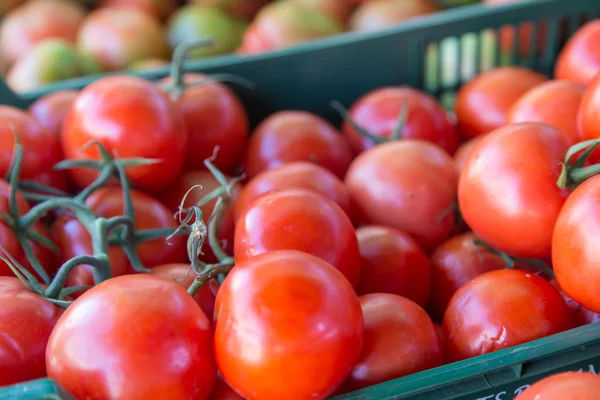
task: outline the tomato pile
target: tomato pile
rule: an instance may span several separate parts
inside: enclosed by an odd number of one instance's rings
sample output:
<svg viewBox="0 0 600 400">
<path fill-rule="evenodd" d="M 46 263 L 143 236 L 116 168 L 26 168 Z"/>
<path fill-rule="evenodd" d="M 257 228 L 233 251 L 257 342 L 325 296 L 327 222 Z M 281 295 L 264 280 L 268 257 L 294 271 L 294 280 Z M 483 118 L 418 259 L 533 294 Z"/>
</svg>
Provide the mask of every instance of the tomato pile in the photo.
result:
<svg viewBox="0 0 600 400">
<path fill-rule="evenodd" d="M 484 72 L 461 88 L 452 114 L 430 95 L 409 87 L 380 87 L 355 100 L 348 109 L 332 100 L 345 121 L 338 127 L 314 114 L 298 110 L 281 110 L 251 128 L 245 106 L 230 88 L 207 75 L 182 73 L 182 65 L 174 65 L 172 76 L 155 83 L 124 74 L 101 78 L 82 90 L 54 93 L 38 99 L 26 112 L 5 104 L 0 106 L 0 232 L 0 387 L 48 376 L 78 399 L 322 399 L 446 364 L 510 347 L 600 320 L 600 257 L 595 247 L 600 229 L 600 149 L 600 30 L 595 19 L 574 35 L 560 55 L 554 80 L 520 67 L 504 67 Z M 563 381 L 557 377 L 530 388 L 530 398 Z M 597 76 L 582 82 L 583 71 L 595 70 Z M 184 45 L 178 54 L 197 50 Z M 584 383 L 598 378 L 575 376 Z"/>
</svg>

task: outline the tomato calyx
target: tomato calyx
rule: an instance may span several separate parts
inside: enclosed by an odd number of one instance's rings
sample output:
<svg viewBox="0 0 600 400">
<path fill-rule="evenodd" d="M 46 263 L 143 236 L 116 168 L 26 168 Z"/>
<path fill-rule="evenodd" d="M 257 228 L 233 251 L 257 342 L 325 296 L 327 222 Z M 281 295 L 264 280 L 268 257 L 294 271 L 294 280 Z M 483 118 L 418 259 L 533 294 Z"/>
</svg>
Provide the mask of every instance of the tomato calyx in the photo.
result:
<svg viewBox="0 0 600 400">
<path fill-rule="evenodd" d="M 536 259 L 532 259 L 516 257 L 510 255 L 506 253 L 500 251 L 480 239 L 477 239 L 472 242 L 476 247 L 479 246 L 497 255 L 504 261 L 506 265 L 506 269 L 514 269 L 517 263 L 522 264 L 526 264 L 531 266 L 538 270 L 538 273 L 547 275 L 550 279 L 554 279 L 555 277 L 553 269 L 547 265 L 543 261 Z"/>
<path fill-rule="evenodd" d="M 567 152 L 564 160 L 561 164 L 561 173 L 557 182 L 557 186 L 562 189 L 574 188 L 592 176 L 600 174 L 600 164 L 596 164 L 588 166 L 584 166 L 590 156 L 600 144 L 600 139 L 593 139 L 574 144 Z M 582 152 L 573 163 L 571 159 L 580 152 Z"/>
</svg>

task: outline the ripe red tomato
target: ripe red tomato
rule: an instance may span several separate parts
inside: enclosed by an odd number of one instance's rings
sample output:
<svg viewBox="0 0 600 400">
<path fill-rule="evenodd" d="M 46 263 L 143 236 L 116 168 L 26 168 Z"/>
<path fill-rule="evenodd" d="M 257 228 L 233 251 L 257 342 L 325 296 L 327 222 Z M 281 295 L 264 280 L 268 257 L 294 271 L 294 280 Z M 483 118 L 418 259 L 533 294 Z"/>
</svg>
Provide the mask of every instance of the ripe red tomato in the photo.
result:
<svg viewBox="0 0 600 400">
<path fill-rule="evenodd" d="M 76 2 L 65 0 L 31 0 L 9 12 L 4 18 L 0 27 L 0 54 L 7 63 L 12 64 L 24 55 L 39 41 L 49 38 L 61 38 L 73 43 L 81 24 L 85 17 L 85 10 Z"/>
<path fill-rule="evenodd" d="M 276 190 L 282 190 L 294 188 L 301 188 L 315 191 L 334 202 L 351 218 L 350 197 L 348 191 L 338 177 L 328 170 L 312 163 L 299 161 L 286 164 L 276 168 L 267 170 L 260 173 L 250 180 L 241 192 L 239 199 L 236 203 L 235 212 L 236 221 L 253 200 L 262 194 Z"/>
<path fill-rule="evenodd" d="M 461 144 L 457 150 L 454 155 L 454 160 L 459 174 L 461 173 L 467 160 L 475 146 L 483 136 L 479 136 L 465 142 Z"/>
<path fill-rule="evenodd" d="M 565 399 L 590 400 L 595 400 L 598 396 L 598 392 L 600 389 L 600 377 L 596 374 L 585 372 L 565 372 L 558 374 L 552 375 L 537 382 L 518 396 L 515 400 L 561 400 Z"/>
<path fill-rule="evenodd" d="M 395 25 L 412 18 L 432 13 L 438 10 L 431 0 L 370 0 L 362 3 L 354 13 L 350 22 L 350 29 L 360 31 L 372 31 L 379 30 L 386 27 Z"/>
<path fill-rule="evenodd" d="M 268 193 L 255 199 L 242 214 L 237 222 L 234 241 L 234 254 L 236 264 L 260 254 L 276 250 L 299 250 L 316 256 L 326 261 L 342 272 L 355 289 L 360 279 L 360 257 L 357 239 L 351 221 L 341 208 L 330 200 L 313 191 L 302 189 L 288 189 Z"/>
<path fill-rule="evenodd" d="M 149 229 L 175 229 L 178 225 L 171 212 L 159 201 L 141 192 L 131 191 L 133 205 L 135 210 L 135 224 L 136 230 Z M 139 258 L 144 267 L 150 268 L 163 264 L 182 262 L 187 262 L 186 239 L 182 236 L 175 236 L 168 241 L 162 238 L 149 241 L 138 245 L 137 249 Z M 124 215 L 123 191 L 116 187 L 105 187 L 93 193 L 85 203 L 96 215 L 107 218 Z"/>
<path fill-rule="evenodd" d="M 452 237 L 437 248 L 431 255 L 431 298 L 428 309 L 430 314 L 435 321 L 442 321 L 447 306 L 455 292 L 461 287 L 476 277 L 490 271 L 506 268 L 506 263 L 497 255 L 484 248 L 473 243 L 478 237 L 471 232 Z"/>
<path fill-rule="evenodd" d="M 126 172 L 133 185 L 142 190 L 158 191 L 163 188 L 179 174 L 184 162 L 188 135 L 183 118 L 172 102 L 158 87 L 143 79 L 131 76 L 112 76 L 96 81 L 83 90 L 74 103 L 64 123 L 61 135 L 62 146 L 66 157 L 72 159 L 100 159 L 97 148 L 90 147 L 82 152 L 81 147 L 92 141 L 97 141 L 121 158 L 140 157 L 163 160 L 156 164 L 128 168 Z M 97 171 L 79 168 L 70 171 L 75 182 L 81 187 L 86 187 L 97 175 Z"/>
<path fill-rule="evenodd" d="M 75 301 L 65 312 L 57 324 L 50 337 L 46 354 L 46 363 L 49 377 L 57 382 L 76 398 L 103 399 L 109 400 L 126 398 L 130 400 L 157 398 L 202 400 L 208 398 L 216 378 L 216 369 L 213 355 L 211 326 L 207 318 L 195 301 L 180 285 L 162 278 L 143 274 L 120 276 L 106 281 L 89 290 Z"/>
<path fill-rule="evenodd" d="M 0 330 L 2 337 L 0 344 L 0 387 L 16 384 L 46 376 L 45 354 L 49 336 L 62 313 L 61 309 L 36 294 L 29 291 L 21 281 L 14 277 L 1 276 L 0 281 L 0 301 L 2 305 L 0 312 Z"/>
<path fill-rule="evenodd" d="M 460 131 L 466 138 L 471 138 L 488 133 L 504 125 L 509 111 L 512 106 L 520 97 L 531 89 L 547 80 L 544 76 L 536 72 L 520 67 L 502 67 L 480 74 L 461 88 L 457 94 L 455 109 Z"/>
<path fill-rule="evenodd" d="M 359 300 L 352 287 L 342 275 L 326 262 L 309 254 L 290 250 L 269 252 L 249 259 L 237 265 L 225 280 L 217 296 L 215 311 L 216 326 L 214 347 L 218 366 L 224 378 L 235 391 L 248 400 L 267 399 L 289 400 L 294 399 L 325 399 L 342 383 L 359 359 L 363 342 L 364 323 Z M 236 327 L 252 327 L 252 335 L 243 329 Z"/>
<path fill-rule="evenodd" d="M 178 176 L 163 192 L 162 200 L 172 213 L 176 213 L 179 209 L 182 200 L 188 190 L 196 185 L 201 185 L 201 189 L 198 188 L 189 193 L 184 204 L 184 208 L 197 204 L 202 198 L 221 186 L 214 176 L 208 171 L 189 171 Z M 233 211 L 242 185 L 236 187 L 232 194 L 232 203 L 226 213 L 220 226 L 219 237 L 222 246 L 226 253 L 233 255 L 233 241 L 234 237 L 235 223 Z M 208 240 L 206 240 L 202 248 L 204 254 L 200 256 L 201 260 L 209 263 L 216 262 L 217 260 L 209 245 Z M 204 223 L 208 223 L 216 204 L 216 199 L 200 207 L 203 214 Z"/>
<path fill-rule="evenodd" d="M 240 396 L 239 396 L 219 375 L 214 387 L 208 400 L 245 400 Z"/>
<path fill-rule="evenodd" d="M 263 6 L 270 2 L 270 0 L 188 0 L 189 2 L 200 6 L 213 7 L 217 7 L 236 17 L 248 18 L 249 19 L 253 17 Z"/>
<path fill-rule="evenodd" d="M 165 35 L 159 22 L 144 12 L 128 7 L 113 7 L 109 8 L 102 8 L 92 12 L 83 23 L 77 37 L 77 45 L 80 51 L 93 57 L 101 66 L 104 70 L 109 71 L 124 69 L 137 61 L 149 58 L 168 58 L 169 50 Z"/>
<path fill-rule="evenodd" d="M 566 303 L 569 309 L 571 314 L 574 327 L 582 326 L 600 321 L 600 314 L 592 311 L 582 306 L 565 293 L 559 285 L 555 278 L 550 281 L 550 282 L 554 287 L 558 289 Z"/>
<path fill-rule="evenodd" d="M 600 138 L 600 72 L 597 77 L 591 82 L 584 95 L 580 105 L 578 118 L 579 128 L 582 136 L 582 140 L 595 139 Z"/>
<path fill-rule="evenodd" d="M 556 183 L 560 174 L 562 161 L 569 146 L 565 137 L 554 127 L 537 123 L 523 123 L 500 128 L 481 139 L 468 159 L 460 176 L 458 192 L 459 205 L 466 222 L 479 237 L 493 247 L 516 257 L 531 258 L 542 258 L 550 255 L 552 233 L 556 219 L 568 194 L 568 190 L 561 190 Z"/>
<path fill-rule="evenodd" d="M 415 303 L 403 297 L 393 294 L 374 293 L 361 296 L 360 301 L 364 317 L 365 330 L 363 350 L 360 358 L 350 374 L 342 389 L 344 391 L 356 390 L 442 365 L 443 361 L 443 354 L 440 340 L 433 323 L 425 311 Z"/>
<path fill-rule="evenodd" d="M 410 234 L 425 251 L 431 251 L 452 234 L 455 225 L 454 216 L 449 211 L 455 202 L 458 176 L 452 158 L 441 148 L 431 143 L 419 140 L 403 140 L 380 145 L 359 155 L 352 164 L 346 176 L 345 183 L 350 192 L 355 215 L 362 223 L 388 226 Z"/>
<path fill-rule="evenodd" d="M 177 0 L 99 0 L 95 7 L 99 8 L 104 7 L 129 7 L 145 13 L 156 19 L 165 20 L 176 9 L 178 4 Z"/>
<path fill-rule="evenodd" d="M 514 346 L 557 333 L 571 328 L 571 320 L 568 308 L 559 292 L 543 278 L 518 270 L 497 270 L 480 275 L 459 289 L 452 298 L 445 313 L 443 325 L 446 342 L 447 355 L 451 361 L 458 361 Z"/>
<path fill-rule="evenodd" d="M 361 266 L 360 281 L 357 292 L 360 296 L 373 293 L 389 293 L 399 295 L 413 301 L 422 307 L 426 306 L 430 297 L 431 275 L 431 268 L 428 257 L 410 235 L 398 230 L 381 226 L 365 226 L 355 230 L 359 245 Z"/>
<path fill-rule="evenodd" d="M 313 114 L 302 111 L 282 111 L 271 115 L 258 126 L 251 137 L 245 154 L 244 169 L 249 178 L 252 178 L 264 170 L 277 167 L 293 161 L 309 161 L 319 165 L 331 171 L 339 177 L 343 178 L 352 159 L 351 149 L 345 138 L 328 122 Z"/>
<path fill-rule="evenodd" d="M 29 107 L 28 112 L 41 125 L 53 135 L 58 143 L 63 123 L 79 92 L 72 90 L 63 90 L 43 96 L 36 101 Z"/>
<path fill-rule="evenodd" d="M 564 292 L 584 307 L 596 312 L 600 312 L 600 302 L 597 296 L 597 289 L 600 289 L 600 258 L 594 248 L 594 234 L 600 227 L 600 220 L 596 212 L 595 205 L 600 198 L 600 176 L 594 176 L 575 189 L 564 204 L 556 222 L 552 242 L 552 262 L 558 283 Z"/>
<path fill-rule="evenodd" d="M 189 264 L 178 263 L 180 264 L 165 264 L 152 268 L 150 274 L 157 276 L 173 281 L 177 283 L 187 290 L 191 285 L 195 279 L 195 275 Z M 213 280 L 209 280 L 206 284 L 199 289 L 193 297 L 207 317 L 211 323 L 213 320 L 215 297 L 218 290 L 218 284 Z"/>
<path fill-rule="evenodd" d="M 569 40 L 558 56 L 555 67 L 554 74 L 556 79 L 566 80 L 583 85 L 589 85 L 594 77 L 600 72 L 600 20 L 593 20 L 579 29 Z"/>
<path fill-rule="evenodd" d="M 187 88 L 176 103 L 183 116 L 187 126 L 189 134 L 185 167 L 190 170 L 205 170 L 204 160 L 212 156 L 216 145 L 220 148 L 213 163 L 223 173 L 232 174 L 242 159 L 249 134 L 249 128 L 248 117 L 243 105 L 235 93 L 226 86 L 218 82 L 210 82 L 210 77 L 202 74 L 187 74 L 183 77 L 186 83 L 205 81 L 206 83 L 201 85 Z M 163 82 L 167 84 L 171 83 L 171 78 L 166 78 Z"/>
<path fill-rule="evenodd" d="M 456 150 L 459 142 L 458 132 L 443 107 L 431 96 L 416 89 L 405 87 L 386 87 L 369 92 L 354 103 L 349 113 L 354 122 L 374 136 L 382 138 L 390 138 L 397 126 L 400 114 L 406 106 L 406 121 L 401 132 L 401 138 L 425 140 L 436 144 L 452 155 Z M 355 153 L 359 153 L 376 145 L 373 141 L 360 135 L 349 122 L 345 122 L 342 131 L 347 137 Z"/>
<path fill-rule="evenodd" d="M 582 137 L 577 125 L 577 115 L 585 90 L 583 86 L 566 81 L 558 81 L 554 80 L 540 84 L 529 91 L 515 102 L 508 113 L 507 120 L 507 124 L 527 122 L 535 122 L 544 123 L 555 127 L 565 134 L 568 140 L 573 144 L 581 141 Z"/>
</svg>

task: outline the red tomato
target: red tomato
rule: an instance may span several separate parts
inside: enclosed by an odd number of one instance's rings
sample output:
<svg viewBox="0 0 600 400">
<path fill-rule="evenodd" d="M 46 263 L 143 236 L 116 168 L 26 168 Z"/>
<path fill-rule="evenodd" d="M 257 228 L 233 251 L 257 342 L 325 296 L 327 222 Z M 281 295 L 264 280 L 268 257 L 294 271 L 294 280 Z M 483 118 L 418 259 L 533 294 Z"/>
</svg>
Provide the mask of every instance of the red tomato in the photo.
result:
<svg viewBox="0 0 600 400">
<path fill-rule="evenodd" d="M 477 144 L 465 165 L 460 177 L 458 195 L 460 209 L 466 222 L 479 237 L 493 247 L 516 257 L 531 258 L 542 258 L 550 255 L 552 232 L 559 212 L 568 194 L 568 190 L 561 190 L 556 183 L 560 174 L 562 161 L 569 146 L 565 137 L 556 128 L 538 123 L 523 123 L 500 128 L 486 136 Z"/>
<path fill-rule="evenodd" d="M 137 61 L 149 58 L 168 58 L 169 50 L 163 30 L 159 22 L 144 12 L 131 8 L 116 7 L 118 8 L 102 8 L 92 12 L 82 25 L 77 37 L 77 45 L 80 51 L 93 57 L 101 66 L 104 70 L 109 71 L 124 69 Z"/>
<path fill-rule="evenodd" d="M 371 31 L 380 30 L 386 27 L 395 25 L 412 18 L 432 13 L 438 10 L 432 1 L 428 0 L 371 0 L 363 3 L 354 13 L 350 22 L 350 29 L 358 31 Z"/>
<path fill-rule="evenodd" d="M 239 98 L 226 85 L 216 82 L 210 82 L 210 77 L 202 74 L 186 74 L 184 78 L 186 83 L 205 81 L 206 83 L 201 85 L 187 88 L 177 101 L 177 105 L 185 120 L 189 134 L 185 167 L 190 170 L 205 170 L 204 160 L 212 156 L 216 145 L 220 148 L 213 164 L 223 173 L 232 174 L 235 168 L 241 162 L 249 134 L 248 116 Z M 172 82 L 170 78 L 166 78 L 163 82 L 167 84 Z"/>
<path fill-rule="evenodd" d="M 454 155 L 454 160 L 459 174 L 461 173 L 468 158 L 473 150 L 475 146 L 483 136 L 479 136 L 465 142 L 461 144 L 457 150 Z"/>
<path fill-rule="evenodd" d="M 430 298 L 431 268 L 428 257 L 415 241 L 407 234 L 398 230 L 381 226 L 365 226 L 356 230 L 359 245 L 361 266 L 360 283 L 357 290 L 357 294 L 364 295 L 374 293 L 389 293 L 399 295 L 413 301 L 422 307 L 426 306 Z"/>
<path fill-rule="evenodd" d="M 129 7 L 145 13 L 154 18 L 164 20 L 176 9 L 178 4 L 177 0 L 100 0 L 95 7 Z"/>
<path fill-rule="evenodd" d="M 293 162 L 277 168 L 267 170 L 262 172 L 249 181 L 241 192 L 239 199 L 236 203 L 235 212 L 236 221 L 254 199 L 262 194 L 276 190 L 281 190 L 295 188 L 300 188 L 312 190 L 326 197 L 337 204 L 349 217 L 351 216 L 350 201 L 350 197 L 348 191 L 338 177 L 326 169 L 309 162 Z"/>
<path fill-rule="evenodd" d="M 560 332 L 571 328 L 571 321 L 568 308 L 559 292 L 543 278 L 518 270 L 499 270 L 488 272 L 479 276 L 460 288 L 451 299 L 445 314 L 443 324 L 447 353 L 450 360 L 457 361 L 511 347 Z"/>
<path fill-rule="evenodd" d="M 433 323 L 425 311 L 415 303 L 401 296 L 390 294 L 375 293 L 361 296 L 360 300 L 364 318 L 365 329 L 363 350 L 360 358 L 350 374 L 342 389 L 344 391 L 356 390 L 442 365 L 443 361 L 443 354 L 440 340 Z"/>
<path fill-rule="evenodd" d="M 556 62 L 554 73 L 556 79 L 568 80 L 583 85 L 589 85 L 594 77 L 600 72 L 600 20 L 593 20 L 582 27 L 572 36 L 560 53 Z"/>
<path fill-rule="evenodd" d="M 537 382 L 518 396 L 515 400 L 561 400 L 565 399 L 582 400 L 593 400 L 597 399 L 600 388 L 600 377 L 596 374 L 584 372 L 566 372 L 558 374 L 552 375 Z"/>
<path fill-rule="evenodd" d="M 221 377 L 217 377 L 217 380 L 214 387 L 208 400 L 245 400 L 235 392 Z"/>
<path fill-rule="evenodd" d="M 341 384 L 358 361 L 363 343 L 363 318 L 358 298 L 349 282 L 328 263 L 314 256 L 296 251 L 273 251 L 247 260 L 237 265 L 225 280 L 218 293 L 215 310 L 216 326 L 214 347 L 218 366 L 224 378 L 232 388 L 245 398 L 251 400 L 325 399 Z M 251 327 L 252 333 L 242 329 L 235 327 Z"/>
<path fill-rule="evenodd" d="M 188 190 L 196 185 L 201 185 L 201 189 L 198 188 L 189 193 L 184 204 L 184 208 L 197 204 L 202 198 L 221 186 L 212 174 L 207 171 L 191 171 L 179 175 L 163 192 L 162 200 L 173 213 L 177 212 L 183 198 Z M 229 254 L 233 255 L 233 244 L 235 225 L 233 210 L 237 201 L 241 187 L 237 187 L 232 194 L 232 202 L 223 219 L 219 233 L 219 239 L 224 250 Z M 200 255 L 200 259 L 206 262 L 216 262 L 217 260 L 210 247 L 207 239 L 202 248 L 204 255 Z M 207 224 L 216 204 L 216 199 L 201 207 L 204 221 Z"/>
<path fill-rule="evenodd" d="M 582 140 L 595 139 L 600 138 L 600 72 L 597 77 L 591 82 L 584 95 L 580 105 L 578 118 L 579 128 L 582 136 Z"/>
<path fill-rule="evenodd" d="M 76 398 L 113 400 L 125 398 L 129 400 L 160 398 L 194 400 L 207 399 L 211 391 L 216 378 L 216 368 L 213 356 L 211 327 L 207 318 L 191 296 L 178 284 L 159 277 L 142 274 L 122 276 L 108 280 L 86 292 L 67 309 L 57 324 L 50 337 L 46 354 L 46 363 L 49 377 L 57 382 Z"/>
<path fill-rule="evenodd" d="M 428 309 L 434 321 L 442 321 L 447 306 L 455 292 L 461 287 L 476 277 L 486 272 L 506 268 L 506 263 L 497 255 L 484 248 L 473 243 L 478 237 L 471 232 L 467 232 L 453 237 L 438 247 L 431 255 L 431 299 Z"/>
<path fill-rule="evenodd" d="M 236 264 L 260 254 L 276 250 L 299 250 L 316 256 L 326 261 L 342 272 L 355 289 L 359 283 L 360 271 L 360 257 L 357 238 L 350 220 L 340 207 L 328 199 L 315 192 L 304 189 L 288 189 L 268 193 L 255 199 L 242 214 L 237 222 L 234 243 L 234 254 Z"/>
<path fill-rule="evenodd" d="M 289 3 L 303 7 L 316 10 L 323 15 L 326 16 L 332 20 L 336 21 L 343 25 L 345 25 L 349 19 L 353 11 L 347 0 L 285 0 Z"/>
<path fill-rule="evenodd" d="M 162 264 L 182 262 L 187 262 L 186 239 L 182 236 L 175 236 L 167 242 L 164 238 L 156 239 L 137 245 L 138 257 L 145 268 L 151 268 Z M 131 191 L 133 205 L 135 210 L 135 224 L 136 230 L 149 229 L 175 229 L 178 225 L 171 212 L 159 201 L 141 192 Z M 123 194 L 121 189 L 116 187 L 105 187 L 93 193 L 85 203 L 96 215 L 108 218 L 124 214 Z"/>
<path fill-rule="evenodd" d="M 536 72 L 520 67 L 501 67 L 481 74 L 466 84 L 458 92 L 455 105 L 455 110 L 460 130 L 468 139 L 487 133 L 504 125 L 509 111 L 512 106 L 520 97 L 531 89 L 547 80 L 544 76 Z"/>
<path fill-rule="evenodd" d="M 449 210 L 455 202 L 458 176 L 452 158 L 441 148 L 431 143 L 419 140 L 402 140 L 381 145 L 362 153 L 355 159 L 346 176 L 345 183 L 350 192 L 354 212 L 357 218 L 364 223 L 388 226 L 410 234 L 425 251 L 432 250 L 451 235 L 455 226 L 454 217 Z"/>
<path fill-rule="evenodd" d="M 369 92 L 354 103 L 349 113 L 354 122 L 374 136 L 384 138 L 391 137 L 398 124 L 399 116 L 405 106 L 407 110 L 407 117 L 401 133 L 401 138 L 412 139 L 422 139 L 436 144 L 452 155 L 456 150 L 459 142 L 458 132 L 443 107 L 431 96 L 418 90 L 406 87 L 386 87 Z M 349 122 L 345 122 L 342 129 L 343 133 L 347 136 L 355 153 L 359 153 L 375 146 L 373 141 L 360 135 Z"/>
<path fill-rule="evenodd" d="M 600 257 L 594 249 L 594 232 L 600 231 L 600 219 L 596 210 L 596 205 L 600 198 L 600 176 L 594 176 L 575 189 L 565 203 L 557 219 L 552 242 L 552 262 L 558 283 L 564 292 L 584 307 L 596 312 L 600 312 L 600 302 L 597 296 L 597 289 L 600 289 Z"/>
<path fill-rule="evenodd" d="M 183 118 L 170 99 L 153 84 L 140 78 L 129 76 L 112 76 L 96 81 L 83 90 L 76 100 L 64 123 L 61 134 L 62 146 L 66 157 L 72 159 L 99 159 L 97 148 L 91 147 L 82 152 L 81 147 L 92 141 L 97 141 L 121 158 L 140 157 L 163 160 L 160 163 L 129 168 L 126 173 L 133 185 L 142 190 L 158 191 L 163 188 L 179 174 L 184 162 L 188 135 Z M 73 178 L 80 187 L 86 187 L 97 175 L 97 171 L 79 168 L 70 171 Z"/>
<path fill-rule="evenodd" d="M 74 43 L 80 26 L 85 16 L 85 10 L 76 2 L 65 0 L 31 0 L 9 12 L 4 18 L 0 27 L 0 54 L 10 65 L 24 55 L 39 41 L 49 38 L 62 38 Z"/>
<path fill-rule="evenodd" d="M 37 121 L 41 125 L 53 135 L 58 142 L 60 133 L 64 121 L 79 92 L 72 90 L 65 90 L 52 93 L 41 97 L 30 106 L 28 111 Z"/>
<path fill-rule="evenodd" d="M 64 158 L 58 140 L 32 117 L 19 109 L 10 106 L 0 105 L 0 176 L 5 177 L 12 163 L 15 140 L 15 132 L 18 133 L 23 149 L 24 162 L 22 163 L 21 180 L 31 180 L 61 189 L 67 189 L 67 175 L 61 171 L 54 171 L 53 166 Z"/>
<path fill-rule="evenodd" d="M 202 6 L 213 7 L 217 7 L 236 17 L 251 18 L 265 5 L 272 0 L 187 0 L 191 3 Z"/>
<path fill-rule="evenodd" d="M 46 367 L 44 358 L 49 337 L 57 321 L 62 313 L 62 310 L 38 295 L 28 290 L 23 283 L 16 278 L 2 276 L 0 280 L 0 301 L 2 305 L 0 309 L 0 332 L 2 332 L 2 339 L 0 343 L 0 387 L 16 384 L 46 376 Z"/>
<path fill-rule="evenodd" d="M 246 152 L 244 166 L 246 173 L 250 179 L 266 169 L 274 168 L 293 161 L 309 161 L 319 165 L 331 171 L 339 177 L 343 178 L 352 159 L 350 147 L 345 139 L 330 123 L 315 115 L 304 111 L 282 111 L 271 115 L 258 126 L 251 137 Z"/>
<path fill-rule="evenodd" d="M 195 275 L 189 264 L 182 264 L 165 264 L 152 268 L 151 274 L 157 276 L 173 281 L 177 283 L 187 290 L 191 285 L 195 279 Z M 215 298 L 218 289 L 218 285 L 215 281 L 210 280 L 195 293 L 194 298 L 207 317 L 209 321 L 213 321 Z"/>
<path fill-rule="evenodd" d="M 600 314 L 594 312 L 590 310 L 583 307 L 564 292 L 560 287 L 556 279 L 549 281 L 554 287 L 558 289 L 566 303 L 569 308 L 571 314 L 574 327 L 582 326 L 600 321 Z"/>
<path fill-rule="evenodd" d="M 568 140 L 573 144 L 582 140 L 581 134 L 577 125 L 577 115 L 585 90 L 583 86 L 566 81 L 557 81 L 553 80 L 540 84 L 529 91 L 515 102 L 508 113 L 507 120 L 507 124 L 527 122 L 535 122 L 544 123 L 555 127 L 565 134 Z"/>
</svg>

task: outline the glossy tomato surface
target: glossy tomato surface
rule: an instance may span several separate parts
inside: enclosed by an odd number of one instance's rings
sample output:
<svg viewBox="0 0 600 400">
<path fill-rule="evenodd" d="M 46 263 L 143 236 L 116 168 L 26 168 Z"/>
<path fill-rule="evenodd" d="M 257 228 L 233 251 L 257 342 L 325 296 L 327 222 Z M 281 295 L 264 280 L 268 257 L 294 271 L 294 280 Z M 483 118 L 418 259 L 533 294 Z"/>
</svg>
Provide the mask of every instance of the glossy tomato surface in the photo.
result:
<svg viewBox="0 0 600 400">
<path fill-rule="evenodd" d="M 565 399 L 576 400 L 593 400 L 597 399 L 600 388 L 600 377 L 596 374 L 584 372 L 563 372 L 565 373 L 556 374 L 543 379 L 535 383 L 529 388 L 519 395 L 515 400 L 561 400 Z"/>
<path fill-rule="evenodd" d="M 79 92 L 72 90 L 65 90 L 56 92 L 43 96 L 37 100 L 30 106 L 28 112 L 41 125 L 52 134 L 58 142 L 63 123 Z"/>
<path fill-rule="evenodd" d="M 483 136 L 479 136 L 462 143 L 454 154 L 454 158 L 458 172 L 461 173 L 465 163 L 472 152 L 475 146 Z"/>
<path fill-rule="evenodd" d="M 193 400 L 207 399 L 211 391 L 216 378 L 216 368 L 213 354 L 211 326 L 207 318 L 195 301 L 180 285 L 162 278 L 143 274 L 123 276 L 108 280 L 86 292 L 69 307 L 57 324 L 49 340 L 46 356 L 48 375 L 77 398 L 98 399 L 140 399 L 161 398 Z"/>
<path fill-rule="evenodd" d="M 350 29 L 357 31 L 373 31 L 380 30 L 386 27 L 395 25 L 412 18 L 432 13 L 438 10 L 433 1 L 429 0 L 369 0 L 362 3 L 353 14 L 350 23 Z"/>
<path fill-rule="evenodd" d="M 557 129 L 547 125 L 536 123 L 525 123 L 505 126 L 489 134 L 478 143 L 466 163 L 460 176 L 458 195 L 460 209 L 466 222 L 479 237 L 493 247 L 516 257 L 533 258 L 542 258 L 550 255 L 552 234 L 557 216 L 568 194 L 568 190 L 562 190 L 556 185 L 561 169 L 561 163 L 569 147 L 568 141 Z"/>
<path fill-rule="evenodd" d="M 314 255 L 326 261 L 343 273 L 354 288 L 358 286 L 360 275 L 360 259 L 357 238 L 351 221 L 341 208 L 330 200 L 313 191 L 302 189 L 290 189 L 268 193 L 255 199 L 242 214 L 237 222 L 234 241 L 234 255 L 236 263 L 242 262 L 257 255 L 276 250 L 298 250 Z"/>
<path fill-rule="evenodd" d="M 550 282 L 554 287 L 558 289 L 566 303 L 569 308 L 571 314 L 574 327 L 577 327 L 593 323 L 600 322 L 600 314 L 592 311 L 582 306 L 574 300 L 561 289 L 556 279 L 552 279 Z"/>
<path fill-rule="evenodd" d="M 600 72 L 597 77 L 591 82 L 584 95 L 580 106 L 578 118 L 579 128 L 582 136 L 582 140 L 596 139 L 600 138 Z"/>
<path fill-rule="evenodd" d="M 554 73 L 555 78 L 574 82 L 583 85 L 589 85 L 594 77 L 600 72 L 600 20 L 593 20 L 582 27 L 571 37 L 559 55 L 556 62 Z"/>
<path fill-rule="evenodd" d="M 454 216 L 449 211 L 455 202 L 458 177 L 453 160 L 443 149 L 431 143 L 419 140 L 403 140 L 378 146 L 359 155 L 353 162 L 345 178 L 345 183 L 350 192 L 354 212 L 358 220 L 366 224 L 384 225 L 403 231 L 412 236 L 425 251 L 432 250 L 451 235 L 455 225 Z"/>
<path fill-rule="evenodd" d="M 157 19 L 166 19 L 176 8 L 178 4 L 177 0 L 99 0 L 96 6 L 99 7 L 130 7 L 146 13 L 150 16 Z"/>
<path fill-rule="evenodd" d="M 96 81 L 83 90 L 76 100 L 65 121 L 61 134 L 61 141 L 65 156 L 71 159 L 99 159 L 99 153 L 95 147 L 80 149 L 91 141 L 97 141 L 121 159 L 139 157 L 162 160 L 159 163 L 128 168 L 126 172 L 133 185 L 139 189 L 156 191 L 162 189 L 176 177 L 183 166 L 185 158 L 188 133 L 182 116 L 170 99 L 158 87 L 143 79 L 131 76 L 112 76 Z M 71 171 L 71 176 L 80 187 L 86 187 L 97 175 L 97 171 L 79 168 Z"/>
<path fill-rule="evenodd" d="M 541 277 L 517 270 L 500 270 L 489 272 L 479 276 L 460 288 L 451 299 L 445 314 L 443 324 L 447 355 L 451 361 L 458 361 L 514 346 L 570 329 L 572 325 L 568 308 L 559 291 Z"/>
<path fill-rule="evenodd" d="M 305 253 L 294 251 L 273 251 L 247 260 L 235 266 L 221 287 L 217 296 L 215 312 L 216 325 L 215 338 L 215 353 L 219 369 L 229 385 L 246 399 L 259 400 L 325 399 L 341 384 L 359 359 L 363 342 L 363 319 L 360 303 L 352 287 L 344 276 L 325 261 Z"/>
</svg>

